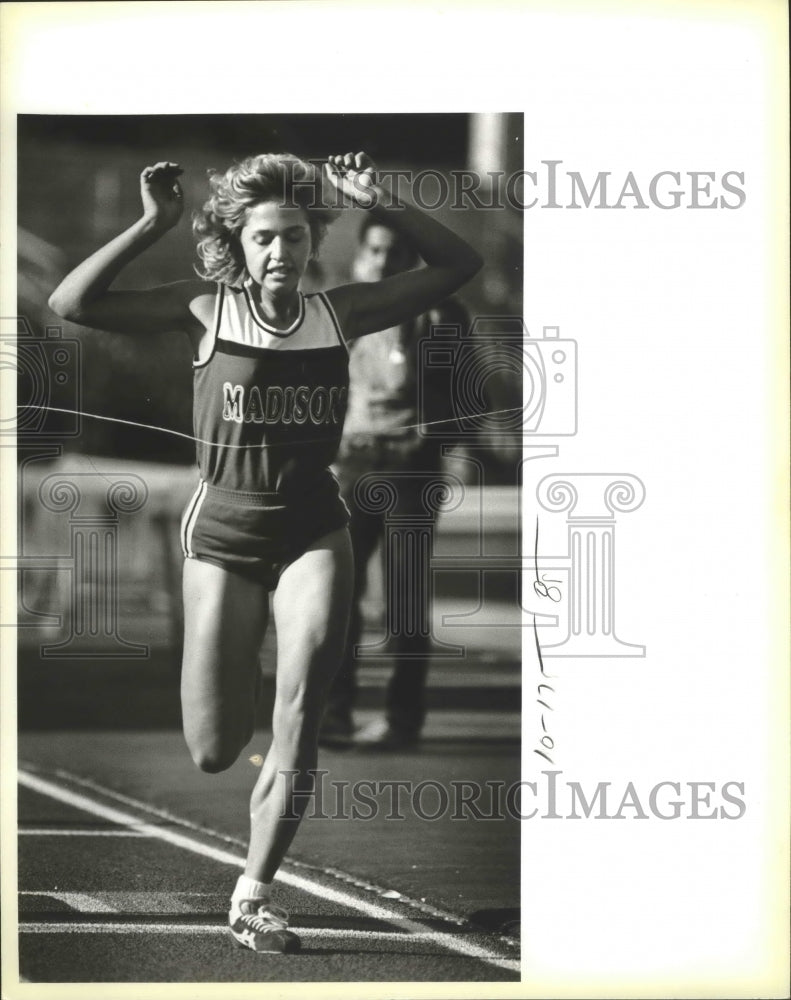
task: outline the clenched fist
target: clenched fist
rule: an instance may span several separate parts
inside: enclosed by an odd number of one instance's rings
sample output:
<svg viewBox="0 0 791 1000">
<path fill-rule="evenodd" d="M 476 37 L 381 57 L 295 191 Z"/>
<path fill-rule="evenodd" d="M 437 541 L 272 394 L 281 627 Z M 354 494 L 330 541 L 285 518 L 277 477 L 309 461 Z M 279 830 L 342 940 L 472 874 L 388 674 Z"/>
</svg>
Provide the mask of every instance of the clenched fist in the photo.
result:
<svg viewBox="0 0 791 1000">
<path fill-rule="evenodd" d="M 333 186 L 352 202 L 363 208 L 370 208 L 376 203 L 381 191 L 376 184 L 375 166 L 372 160 L 363 152 L 333 155 L 329 157 L 324 169 L 326 175 Z"/>
<path fill-rule="evenodd" d="M 177 224 L 183 212 L 183 193 L 177 178 L 183 172 L 178 164 L 165 161 L 145 168 L 141 174 L 140 183 L 144 217 L 155 224 L 158 229 L 169 229 Z"/>
</svg>

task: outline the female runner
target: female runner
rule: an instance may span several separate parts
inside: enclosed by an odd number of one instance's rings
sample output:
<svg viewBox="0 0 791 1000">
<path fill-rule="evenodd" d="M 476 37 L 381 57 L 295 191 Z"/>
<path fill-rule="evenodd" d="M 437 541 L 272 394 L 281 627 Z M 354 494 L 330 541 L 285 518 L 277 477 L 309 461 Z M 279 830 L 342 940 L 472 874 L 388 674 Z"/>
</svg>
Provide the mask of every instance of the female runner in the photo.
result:
<svg viewBox="0 0 791 1000">
<path fill-rule="evenodd" d="M 348 340 L 406 322 L 452 294 L 480 269 L 481 257 L 464 241 L 424 213 L 397 202 L 377 184 L 374 165 L 364 153 L 331 156 L 323 167 L 328 182 L 349 202 L 384 218 L 414 245 L 427 266 L 372 283 L 352 283 L 309 296 L 299 290 L 309 259 L 316 254 L 331 213 L 315 198 L 321 174 L 290 154 L 255 155 L 210 178 L 212 194 L 193 222 L 203 267 L 200 278 L 134 291 L 110 290 L 120 270 L 177 224 L 184 210 L 178 164 L 161 161 L 141 174 L 142 217 L 81 264 L 55 289 L 48 304 L 59 316 L 86 326 L 119 333 L 179 331 L 189 336 L 194 356 L 194 422 L 200 482 L 182 520 L 185 637 L 181 689 L 184 736 L 195 764 L 212 774 L 230 767 L 252 736 L 259 678 L 258 655 L 268 622 L 268 591 L 272 591 L 278 651 L 271 745 L 252 793 L 250 838 L 246 866 L 232 894 L 228 923 L 236 942 L 257 952 L 298 951 L 300 939 L 287 929 L 288 914 L 272 902 L 272 881 L 295 834 L 311 790 L 317 761 L 317 735 L 327 692 L 342 655 L 352 595 L 353 568 L 345 508 L 330 469 L 342 431 L 348 381 Z"/>
</svg>

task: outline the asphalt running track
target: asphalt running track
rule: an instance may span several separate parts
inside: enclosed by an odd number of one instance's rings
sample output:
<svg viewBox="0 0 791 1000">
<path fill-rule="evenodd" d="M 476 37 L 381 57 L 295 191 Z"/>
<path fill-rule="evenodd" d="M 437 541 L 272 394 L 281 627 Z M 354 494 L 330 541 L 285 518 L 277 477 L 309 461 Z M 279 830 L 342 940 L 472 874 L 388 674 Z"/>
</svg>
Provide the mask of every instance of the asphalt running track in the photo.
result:
<svg viewBox="0 0 791 1000">
<path fill-rule="evenodd" d="M 279 872 L 278 901 L 288 909 L 304 950 L 293 956 L 257 955 L 235 947 L 225 925 L 229 892 L 243 864 L 248 791 L 254 778 L 252 756 L 266 749 L 267 733 L 258 733 L 236 765 L 222 775 L 203 775 L 191 765 L 177 731 L 20 733 L 19 760 L 19 956 L 21 977 L 32 982 L 112 982 L 519 981 L 518 901 L 519 833 L 516 821 L 422 821 L 405 808 L 405 820 L 387 819 L 385 807 L 369 823 L 329 817 L 338 799 L 324 805 L 325 814 L 303 823 L 288 861 Z M 504 718 L 472 713 L 473 719 L 444 720 L 464 741 L 430 730 L 421 750 L 395 757 L 324 751 L 320 763 L 332 779 L 436 780 L 518 780 L 519 752 L 512 739 L 495 738 L 508 730 Z"/>
</svg>

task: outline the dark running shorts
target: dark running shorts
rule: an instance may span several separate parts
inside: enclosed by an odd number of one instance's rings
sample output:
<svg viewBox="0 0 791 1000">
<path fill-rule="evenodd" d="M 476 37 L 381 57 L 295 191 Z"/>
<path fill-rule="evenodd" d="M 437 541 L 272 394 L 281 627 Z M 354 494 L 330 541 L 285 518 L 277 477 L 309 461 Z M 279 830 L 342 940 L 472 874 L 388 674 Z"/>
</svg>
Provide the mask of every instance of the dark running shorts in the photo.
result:
<svg viewBox="0 0 791 1000">
<path fill-rule="evenodd" d="M 185 557 L 205 561 L 263 584 L 271 591 L 276 588 L 281 572 L 321 536 L 348 525 L 349 512 L 340 496 L 336 480 L 331 476 L 325 486 L 303 498 L 286 501 L 279 493 L 248 493 L 226 490 L 200 481 L 198 488 L 185 509 L 181 524 L 181 543 Z"/>
</svg>

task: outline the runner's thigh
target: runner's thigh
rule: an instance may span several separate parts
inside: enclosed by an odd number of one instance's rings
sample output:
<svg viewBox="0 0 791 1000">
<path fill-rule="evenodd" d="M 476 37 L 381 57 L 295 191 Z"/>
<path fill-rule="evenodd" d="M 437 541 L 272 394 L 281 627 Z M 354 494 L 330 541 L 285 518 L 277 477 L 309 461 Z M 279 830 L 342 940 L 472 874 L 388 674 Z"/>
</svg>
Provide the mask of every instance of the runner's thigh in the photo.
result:
<svg viewBox="0 0 791 1000">
<path fill-rule="evenodd" d="M 300 698 L 306 706 L 311 703 L 323 704 L 327 689 L 337 669 L 345 641 L 354 576 L 352 552 L 348 532 L 345 528 L 330 533 L 314 543 L 283 571 L 273 601 L 278 639 L 278 670 L 277 683 L 278 699 Z"/>
<path fill-rule="evenodd" d="M 204 740 L 233 740 L 240 732 L 248 730 L 254 709 L 256 675 L 259 668 L 258 657 L 268 621 L 268 593 L 264 586 L 209 563 L 187 558 L 184 568 L 184 603 L 185 633 L 181 688 L 185 736 Z"/>
</svg>

